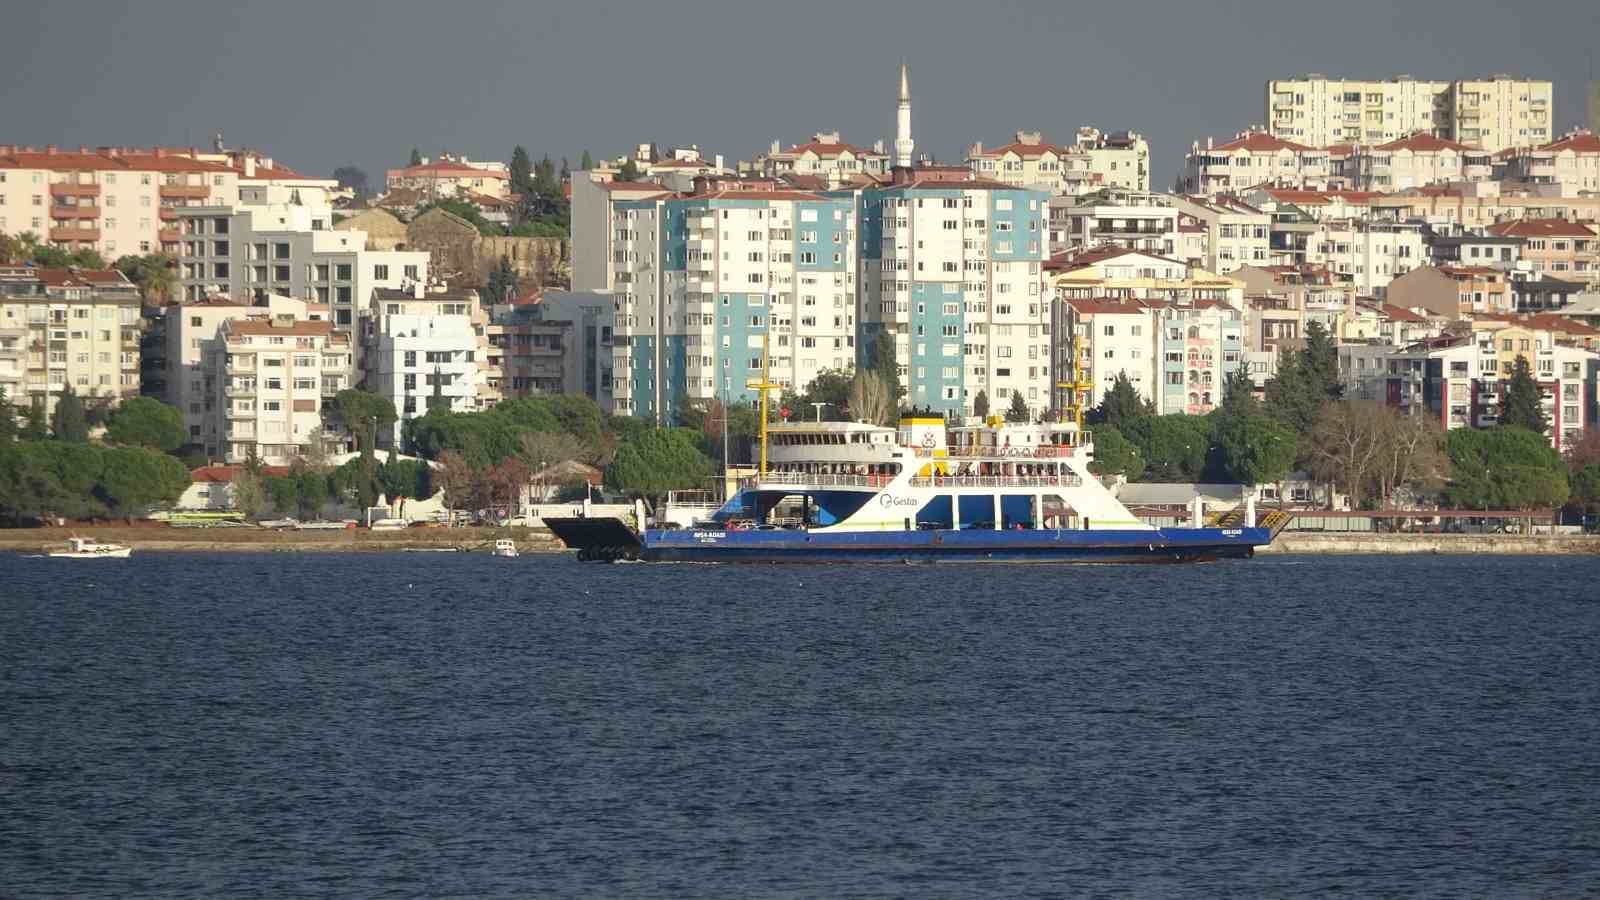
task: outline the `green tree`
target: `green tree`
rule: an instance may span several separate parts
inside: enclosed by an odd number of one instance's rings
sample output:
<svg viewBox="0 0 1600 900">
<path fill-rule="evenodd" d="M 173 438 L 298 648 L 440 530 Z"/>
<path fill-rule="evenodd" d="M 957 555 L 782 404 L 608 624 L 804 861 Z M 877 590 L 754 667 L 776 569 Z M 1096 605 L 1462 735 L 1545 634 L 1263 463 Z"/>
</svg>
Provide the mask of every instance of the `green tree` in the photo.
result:
<svg viewBox="0 0 1600 900">
<path fill-rule="evenodd" d="M 355 437 L 363 454 L 375 453 L 378 430 L 394 423 L 397 419 L 395 407 L 390 399 L 359 388 L 351 388 L 338 392 L 330 408 L 332 417 Z"/>
<path fill-rule="evenodd" d="M 111 411 L 107 425 L 106 439 L 112 443 L 153 448 L 165 452 L 175 451 L 188 440 L 181 412 L 176 407 L 149 397 L 136 397 L 125 401 Z"/>
<path fill-rule="evenodd" d="M 301 467 L 291 475 L 295 483 L 295 506 L 298 517 L 304 520 L 314 520 L 320 518 L 320 509 L 330 500 L 329 479 L 328 474 L 324 471 L 307 467 Z"/>
<path fill-rule="evenodd" d="M 114 262 L 114 267 L 138 286 L 141 297 L 147 306 L 161 306 L 170 301 L 178 282 L 176 266 L 176 260 L 163 254 L 152 253 L 140 256 L 130 255 L 121 257 Z"/>
<path fill-rule="evenodd" d="M 89 439 L 87 415 L 82 401 L 70 384 L 64 386 L 58 400 L 51 424 L 53 436 L 58 440 L 74 442 L 85 442 Z"/>
<path fill-rule="evenodd" d="M 618 180 L 624 182 L 638 182 L 642 177 L 642 173 L 632 158 L 628 158 L 620 168 L 617 175 Z"/>
<path fill-rule="evenodd" d="M 1107 391 L 1100 404 L 1089 411 L 1085 418 L 1090 423 L 1096 425 L 1109 425 L 1121 428 L 1135 420 L 1149 415 L 1148 408 L 1126 372 L 1119 372 L 1112 385 Z"/>
<path fill-rule="evenodd" d="M 1522 428 L 1538 434 L 1548 433 L 1549 423 L 1542 409 L 1542 396 L 1526 356 L 1518 355 L 1500 403 L 1500 425 Z"/>
<path fill-rule="evenodd" d="M 22 415 L 22 423 L 19 438 L 24 441 L 41 441 L 50 437 L 49 418 L 46 413 L 46 402 L 42 394 L 34 394 L 31 398 L 29 407 Z"/>
<path fill-rule="evenodd" d="M 886 329 L 878 330 L 872 345 L 873 358 L 870 370 L 878 375 L 888 389 L 890 397 L 897 406 L 906 393 L 899 375 L 899 366 L 894 335 Z"/>
<path fill-rule="evenodd" d="M 582 152 L 579 166 L 579 170 L 586 171 L 593 169 L 594 165 L 591 153 L 587 149 Z"/>
<path fill-rule="evenodd" d="M 1013 390 L 1009 407 L 1006 413 L 1006 421 L 1012 423 L 1027 423 L 1032 419 L 1027 406 L 1019 391 Z"/>
<path fill-rule="evenodd" d="M 409 159 L 408 166 L 418 166 L 422 164 L 422 155 L 419 149 L 413 146 Z"/>
<path fill-rule="evenodd" d="M 516 295 L 519 280 L 517 274 L 510 261 L 508 256 L 502 255 L 496 267 L 490 271 L 488 279 L 487 292 L 492 302 L 502 304 L 509 304 Z"/>
<path fill-rule="evenodd" d="M 1097 426 L 1093 431 L 1094 457 L 1089 467 L 1095 475 L 1122 475 L 1129 481 L 1136 481 L 1144 474 L 1145 464 L 1137 447 L 1131 442 L 1114 426 Z"/>
<path fill-rule="evenodd" d="M 11 444 L 17 440 L 20 430 L 16 409 L 6 394 L 4 389 L 0 387 L 0 446 Z"/>
<path fill-rule="evenodd" d="M 231 503 L 233 509 L 242 513 L 249 519 L 257 519 L 266 502 L 266 492 L 262 477 L 249 471 L 240 471 L 233 479 L 230 485 Z"/>
<path fill-rule="evenodd" d="M 190 483 L 189 471 L 176 458 L 140 447 L 108 448 L 101 451 L 101 470 L 93 493 L 113 515 L 130 518 L 147 508 L 175 502 Z"/>
<path fill-rule="evenodd" d="M 1222 402 L 1217 411 L 1223 419 L 1241 419 L 1260 414 L 1262 410 L 1261 404 L 1254 395 L 1254 384 L 1246 371 L 1242 367 L 1225 374 L 1223 381 Z"/>
<path fill-rule="evenodd" d="M 1216 442 L 1224 474 L 1234 483 L 1253 485 L 1278 482 L 1292 471 L 1296 457 L 1298 437 L 1291 429 L 1263 415 L 1245 415 L 1220 418 L 1217 429 Z"/>
<path fill-rule="evenodd" d="M 370 193 L 369 184 L 369 177 L 365 171 L 352 163 L 338 167 L 333 172 L 333 176 L 341 188 L 350 190 L 358 197 L 365 197 Z"/>
<path fill-rule="evenodd" d="M 632 496 L 658 498 L 673 490 L 703 487 L 715 472 L 715 465 L 699 448 L 699 436 L 694 430 L 683 428 L 656 428 L 635 439 L 631 439 L 619 446 L 614 459 L 604 472 L 607 489 Z"/>
<path fill-rule="evenodd" d="M 1120 429 L 1124 436 L 1136 446 L 1145 464 L 1144 480 L 1152 482 L 1182 483 L 1199 481 L 1204 473 L 1211 444 L 1211 423 L 1206 417 L 1175 414 L 1156 416 L 1145 416 L 1128 422 Z"/>
<path fill-rule="evenodd" d="M 533 168 L 528 152 L 524 146 L 519 144 L 514 147 L 509 166 L 509 186 L 511 191 L 526 197 L 534 193 Z"/>
<path fill-rule="evenodd" d="M 986 390 L 980 390 L 974 399 L 973 405 L 974 415 L 980 419 L 987 419 L 990 411 L 990 400 Z"/>
<path fill-rule="evenodd" d="M 484 218 L 478 207 L 467 201 L 453 197 L 442 197 L 430 201 L 418 207 L 412 221 L 431 210 L 441 209 L 469 222 L 478 230 L 481 235 L 493 237 L 504 235 L 504 229 Z"/>
<path fill-rule="evenodd" d="M 299 503 L 299 483 L 296 478 L 289 476 L 268 476 L 263 479 L 264 488 L 273 508 L 280 515 L 291 515 L 297 511 Z"/>
<path fill-rule="evenodd" d="M 1339 378 L 1337 348 L 1327 328 L 1319 321 L 1314 320 L 1309 322 L 1306 329 L 1305 346 L 1300 355 L 1300 364 L 1314 390 L 1319 392 L 1324 402 L 1339 400 L 1343 395 L 1343 387 Z"/>
<path fill-rule="evenodd" d="M 1571 477 L 1570 500 L 1584 512 L 1591 515 L 1600 512 L 1600 463 L 1588 463 Z"/>
<path fill-rule="evenodd" d="M 1446 450 L 1453 474 L 1447 497 L 1452 504 L 1462 508 L 1493 508 L 1510 509 L 1547 508 L 1565 504 L 1568 494 L 1567 469 L 1561 458 L 1539 433 L 1515 426 L 1503 426 L 1487 430 L 1459 429 L 1450 431 L 1446 439 Z"/>
</svg>

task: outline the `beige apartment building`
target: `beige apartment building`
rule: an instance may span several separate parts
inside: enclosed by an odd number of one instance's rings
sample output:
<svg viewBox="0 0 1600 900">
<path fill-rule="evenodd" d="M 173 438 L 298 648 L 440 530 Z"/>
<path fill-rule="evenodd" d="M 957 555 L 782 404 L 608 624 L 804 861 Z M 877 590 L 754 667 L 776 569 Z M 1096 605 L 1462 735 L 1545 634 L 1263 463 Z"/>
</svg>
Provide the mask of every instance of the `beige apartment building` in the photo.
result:
<svg viewBox="0 0 1600 900">
<path fill-rule="evenodd" d="M 1104 188 L 1138 191 L 1149 191 L 1149 149 L 1144 137 L 1134 132 L 1103 133 L 1092 127 L 1078 128 L 1073 145 L 1056 145 L 1044 140 L 1040 132 L 1018 131 L 1012 143 L 987 149 L 979 142 L 969 146 L 966 163 L 978 177 L 1020 187 L 1045 190 L 1060 196 L 1076 196 Z"/>
<path fill-rule="evenodd" d="M 1538 147 L 1514 149 L 1503 153 L 1502 160 L 1506 177 L 1523 183 L 1559 185 L 1565 190 L 1594 192 L 1600 190 L 1600 137 L 1591 131 L 1582 130 L 1572 132 L 1553 142 Z"/>
<path fill-rule="evenodd" d="M 1267 82 L 1265 120 L 1271 134 L 1282 139 L 1322 147 L 1339 144 L 1377 144 L 1397 140 L 1420 131 L 1495 153 L 1510 147 L 1539 145 L 1551 139 L 1552 82 L 1496 75 L 1484 80 L 1450 81 L 1423 81 L 1404 76 L 1384 81 L 1329 79 L 1318 73 L 1300 78 Z"/>
<path fill-rule="evenodd" d="M 1260 131 L 1248 131 L 1239 134 L 1232 140 L 1217 144 L 1208 138 L 1204 147 L 1195 142 L 1186 156 L 1184 169 L 1178 180 L 1177 191 L 1184 194 L 1209 197 L 1224 193 L 1240 193 L 1247 189 L 1263 186 L 1275 186 L 1322 191 L 1329 187 L 1333 172 L 1329 150 L 1289 140 Z"/>
<path fill-rule="evenodd" d="M 1489 234 L 1523 239 L 1521 257 L 1535 273 L 1565 280 L 1592 283 L 1600 279 L 1600 227 L 1590 223 L 1568 221 L 1560 219 L 1523 219 L 1498 223 L 1487 228 Z"/>
<path fill-rule="evenodd" d="M 52 410 L 56 399 L 69 384 L 79 396 L 107 398 L 112 403 L 139 393 L 141 302 L 137 287 L 118 271 L 16 267 L 0 267 L 0 334 L 21 338 L 11 342 L 12 367 L 21 370 L 6 393 L 24 406 L 34 397 L 44 397 Z"/>
<path fill-rule="evenodd" d="M 1570 195 L 1553 187 L 1547 189 L 1530 187 L 1506 192 L 1498 181 L 1429 186 L 1373 197 L 1371 207 L 1374 217 L 1397 219 L 1425 219 L 1431 222 L 1460 225 L 1466 228 L 1483 228 L 1495 223 L 1523 219 L 1563 219 L 1569 221 L 1600 221 L 1600 194 Z"/>
<path fill-rule="evenodd" d="M 418 165 L 387 170 L 385 180 L 386 190 L 408 189 L 421 192 L 428 200 L 443 197 L 464 197 L 470 193 L 504 200 L 510 193 L 508 167 L 502 162 L 479 162 L 446 154 L 435 160 L 426 160 Z"/>
</svg>

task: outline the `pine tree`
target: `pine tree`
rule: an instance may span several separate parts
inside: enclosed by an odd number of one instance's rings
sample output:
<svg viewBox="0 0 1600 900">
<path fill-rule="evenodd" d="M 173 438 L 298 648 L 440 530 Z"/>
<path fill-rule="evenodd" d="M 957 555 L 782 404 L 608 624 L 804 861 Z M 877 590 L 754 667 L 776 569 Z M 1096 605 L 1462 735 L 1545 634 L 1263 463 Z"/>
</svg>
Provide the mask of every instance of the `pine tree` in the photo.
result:
<svg viewBox="0 0 1600 900">
<path fill-rule="evenodd" d="M 509 185 L 512 192 L 519 194 L 526 198 L 532 195 L 534 188 L 531 160 L 526 148 L 520 144 L 515 146 L 513 152 L 509 166 Z"/>
<path fill-rule="evenodd" d="M 1031 415 L 1020 392 L 1013 390 L 1011 400 L 1006 416 L 1007 422 L 1016 423 L 1026 423 L 1030 421 Z"/>
<path fill-rule="evenodd" d="M 1542 408 L 1542 396 L 1526 357 L 1519 355 L 1514 364 L 1513 371 L 1501 400 L 1500 415 L 1500 425 L 1524 428 L 1539 434 L 1545 434 L 1550 426 Z"/>
<path fill-rule="evenodd" d="M 1125 372 L 1119 372 L 1116 378 L 1100 404 L 1092 412 L 1089 418 L 1093 424 L 1102 424 L 1120 427 L 1128 422 L 1142 417 L 1148 414 L 1146 406 L 1141 399 L 1138 391 Z"/>
<path fill-rule="evenodd" d="M 1261 404 L 1254 396 L 1254 384 L 1246 371 L 1241 367 L 1224 375 L 1222 402 L 1218 409 L 1220 416 L 1229 419 L 1240 419 L 1259 414 Z"/>
<path fill-rule="evenodd" d="M 579 169 L 583 171 L 591 170 L 594 166 L 592 155 L 589 150 L 584 150 L 580 160 Z"/>
<path fill-rule="evenodd" d="M 973 407 L 975 415 L 981 419 L 986 419 L 990 411 L 990 400 L 986 390 L 980 390 L 974 399 Z"/>
<path fill-rule="evenodd" d="M 37 394 L 32 396 L 29 409 L 23 413 L 23 422 L 19 437 L 25 441 L 41 441 L 49 437 L 49 421 L 46 411 L 46 403 L 43 395 Z"/>
<path fill-rule="evenodd" d="M 89 437 L 87 417 L 83 402 L 68 384 L 63 390 L 58 400 L 52 423 L 52 429 L 55 439 L 72 442 L 87 442 Z"/>
<path fill-rule="evenodd" d="M 409 162 L 409 166 L 418 166 L 422 164 L 422 156 L 418 148 L 414 147 L 411 151 Z"/>
<path fill-rule="evenodd" d="M 19 431 L 19 425 L 17 420 L 16 409 L 7 396 L 3 388 L 0 388 L 0 445 L 10 444 L 17 439 Z"/>
<path fill-rule="evenodd" d="M 900 380 L 895 342 L 893 334 L 886 330 L 880 330 L 873 345 L 873 362 L 871 369 L 878 374 L 888 387 L 891 399 L 897 406 L 904 393 L 904 389 Z"/>
<path fill-rule="evenodd" d="M 443 390 L 444 381 L 441 369 L 436 365 L 433 380 L 433 389 L 427 404 L 427 408 L 429 412 L 439 411 L 448 412 L 451 407 L 450 401 L 445 396 Z M 391 456 L 395 451 L 391 446 Z"/>
<path fill-rule="evenodd" d="M 620 168 L 617 175 L 617 180 L 624 182 L 637 182 L 642 176 L 641 172 L 633 159 L 629 157 Z"/>
<path fill-rule="evenodd" d="M 1301 365 L 1314 391 L 1320 393 L 1325 400 L 1337 400 L 1342 398 L 1343 388 L 1339 378 L 1337 352 L 1335 344 L 1325 326 L 1319 321 L 1313 320 L 1307 325 L 1305 343 L 1301 358 Z"/>
</svg>

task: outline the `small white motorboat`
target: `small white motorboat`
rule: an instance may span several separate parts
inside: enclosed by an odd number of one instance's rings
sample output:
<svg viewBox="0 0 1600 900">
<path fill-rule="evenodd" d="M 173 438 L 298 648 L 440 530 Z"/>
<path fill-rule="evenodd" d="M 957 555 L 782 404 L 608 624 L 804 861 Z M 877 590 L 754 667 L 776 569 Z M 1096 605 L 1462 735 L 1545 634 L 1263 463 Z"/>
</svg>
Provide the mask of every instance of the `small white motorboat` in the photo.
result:
<svg viewBox="0 0 1600 900">
<path fill-rule="evenodd" d="M 519 556 L 519 552 L 513 540 L 504 538 L 496 540 L 494 545 L 493 554 L 498 557 L 515 558 Z"/>
<path fill-rule="evenodd" d="M 131 556 L 132 548 L 112 543 L 101 543 L 93 539 L 73 536 L 68 539 L 66 549 L 49 550 L 47 555 L 52 558 L 88 559 L 103 558 L 127 558 Z"/>
</svg>

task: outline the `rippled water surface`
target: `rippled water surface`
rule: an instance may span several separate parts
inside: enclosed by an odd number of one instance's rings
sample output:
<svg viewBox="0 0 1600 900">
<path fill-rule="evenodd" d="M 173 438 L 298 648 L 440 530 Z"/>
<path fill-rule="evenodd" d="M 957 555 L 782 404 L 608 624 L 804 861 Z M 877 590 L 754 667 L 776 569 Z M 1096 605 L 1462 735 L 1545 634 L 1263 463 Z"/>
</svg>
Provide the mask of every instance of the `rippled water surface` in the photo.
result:
<svg viewBox="0 0 1600 900">
<path fill-rule="evenodd" d="M 1309 895 L 1578 896 L 1600 887 L 1600 559 L 1279 558 L 1191 567 L 813 567 L 601 566 L 542 556 L 145 554 L 125 562 L 0 558 L 0 896 L 1109 896 Z"/>
</svg>

